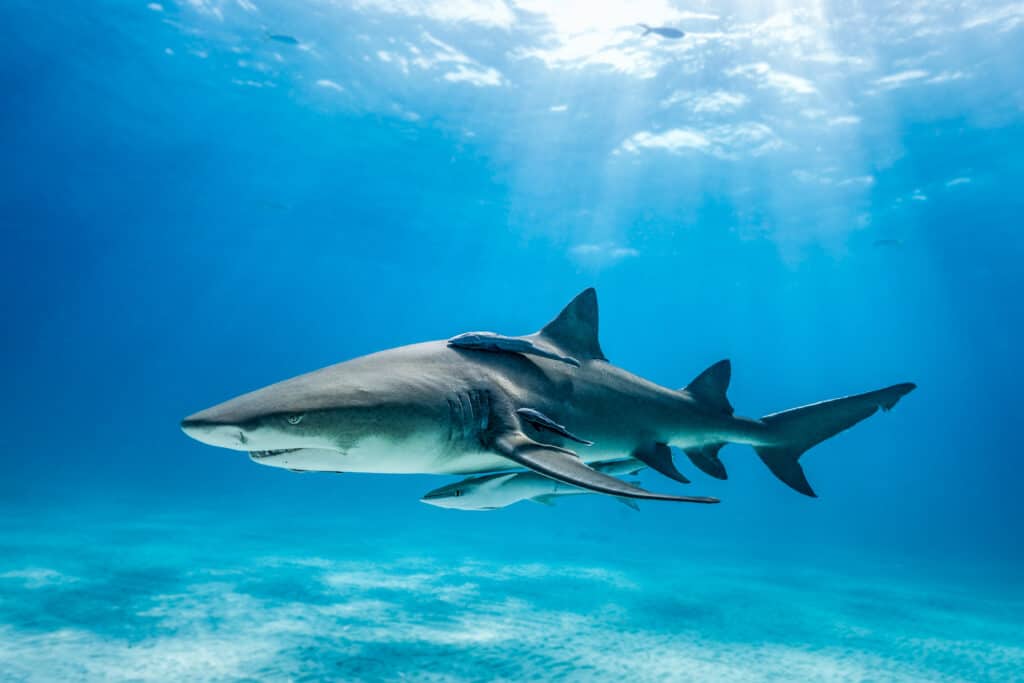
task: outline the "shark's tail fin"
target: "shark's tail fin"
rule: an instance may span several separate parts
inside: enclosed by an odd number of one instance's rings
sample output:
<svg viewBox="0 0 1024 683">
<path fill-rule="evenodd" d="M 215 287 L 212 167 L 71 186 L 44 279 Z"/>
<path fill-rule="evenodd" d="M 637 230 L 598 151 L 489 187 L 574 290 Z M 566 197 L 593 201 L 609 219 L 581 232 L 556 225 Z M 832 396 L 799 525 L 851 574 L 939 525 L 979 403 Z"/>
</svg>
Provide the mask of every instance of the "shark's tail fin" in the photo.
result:
<svg viewBox="0 0 1024 683">
<path fill-rule="evenodd" d="M 816 497 L 798 460 L 806 450 L 874 414 L 878 409 L 889 410 L 905 395 L 917 387 L 911 383 L 903 383 L 875 391 L 816 403 L 765 416 L 760 420 L 770 428 L 772 445 L 755 447 L 756 452 L 773 473 L 782 481 L 797 491 L 812 497 Z"/>
<path fill-rule="evenodd" d="M 645 36 L 649 34 L 652 30 L 652 29 L 649 25 L 643 24 L 638 24 L 638 26 L 645 30 L 641 36 Z"/>
</svg>

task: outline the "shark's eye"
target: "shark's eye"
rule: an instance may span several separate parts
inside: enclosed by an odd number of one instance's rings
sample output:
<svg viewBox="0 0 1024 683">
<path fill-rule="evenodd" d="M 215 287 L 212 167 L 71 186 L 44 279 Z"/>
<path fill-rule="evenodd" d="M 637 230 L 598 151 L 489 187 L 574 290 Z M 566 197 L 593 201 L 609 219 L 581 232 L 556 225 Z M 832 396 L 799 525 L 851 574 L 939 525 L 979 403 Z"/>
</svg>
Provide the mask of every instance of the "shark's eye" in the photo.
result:
<svg viewBox="0 0 1024 683">
<path fill-rule="evenodd" d="M 455 496 L 457 497 L 461 496 L 462 491 L 460 490 L 462 489 L 456 489 L 455 492 Z"/>
<path fill-rule="evenodd" d="M 304 416 L 303 414 L 294 414 L 287 416 L 287 422 L 292 425 L 297 425 L 303 420 Z"/>
</svg>

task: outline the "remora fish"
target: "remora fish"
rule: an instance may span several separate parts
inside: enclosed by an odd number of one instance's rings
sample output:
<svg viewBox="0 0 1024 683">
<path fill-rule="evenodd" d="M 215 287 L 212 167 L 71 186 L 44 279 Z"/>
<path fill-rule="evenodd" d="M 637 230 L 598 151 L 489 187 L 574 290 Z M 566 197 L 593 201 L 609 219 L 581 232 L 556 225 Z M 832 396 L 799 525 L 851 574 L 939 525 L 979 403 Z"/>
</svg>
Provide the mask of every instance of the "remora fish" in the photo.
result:
<svg viewBox="0 0 1024 683">
<path fill-rule="evenodd" d="M 900 384 L 868 393 L 826 401 L 754 419 L 735 417 L 726 396 L 731 370 L 727 360 L 715 364 L 680 391 L 662 387 L 608 363 L 598 342 L 598 307 L 594 289 L 586 289 L 540 332 L 522 337 L 506 352 L 500 335 L 487 349 L 461 347 L 457 338 L 405 346 L 368 355 L 274 384 L 189 416 L 180 425 L 189 436 L 207 444 L 250 453 L 252 459 L 261 464 L 297 470 L 397 473 L 473 474 L 523 468 L 587 490 L 629 498 L 714 503 L 718 499 L 653 493 L 596 470 L 586 464 L 632 457 L 669 476 L 685 482 L 672 463 L 669 445 L 683 449 L 696 465 L 713 476 L 726 477 L 717 451 L 726 443 L 750 444 L 777 477 L 800 493 L 815 496 L 798 461 L 805 450 L 883 409 L 891 408 L 916 386 Z M 530 354 L 531 345 L 543 352 Z"/>
<path fill-rule="evenodd" d="M 644 31 L 643 36 L 653 33 L 662 37 L 672 39 L 678 39 L 684 37 L 685 33 L 683 31 L 669 27 L 652 27 L 645 24 L 638 24 Z"/>
<path fill-rule="evenodd" d="M 500 509 L 525 500 L 550 505 L 555 498 L 569 495 L 588 494 L 593 492 L 565 484 L 531 471 L 515 472 L 490 474 L 466 479 L 433 490 L 424 495 L 420 501 L 439 507 L 462 510 L 491 510 Z M 614 476 L 633 474 L 646 467 L 643 463 L 631 458 L 624 460 L 594 464 L 594 469 L 606 474 Z M 636 510 L 636 502 L 629 499 L 616 498 Z"/>
</svg>

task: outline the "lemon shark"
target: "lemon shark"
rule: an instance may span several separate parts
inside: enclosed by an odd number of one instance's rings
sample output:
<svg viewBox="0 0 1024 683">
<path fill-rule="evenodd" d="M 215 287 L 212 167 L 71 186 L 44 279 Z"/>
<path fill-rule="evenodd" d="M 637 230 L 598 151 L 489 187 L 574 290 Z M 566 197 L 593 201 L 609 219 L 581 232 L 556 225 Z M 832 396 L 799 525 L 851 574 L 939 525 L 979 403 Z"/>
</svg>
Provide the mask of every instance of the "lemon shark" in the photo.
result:
<svg viewBox="0 0 1024 683">
<path fill-rule="evenodd" d="M 186 434 L 206 444 L 246 452 L 259 464 L 300 471 L 469 475 L 524 469 L 572 486 L 617 497 L 717 504 L 716 498 L 652 492 L 590 466 L 631 457 L 678 482 L 689 482 L 673 463 L 671 447 L 681 448 L 698 468 L 716 478 L 727 478 L 718 450 L 727 443 L 750 444 L 777 478 L 804 495 L 815 496 L 798 459 L 807 449 L 883 409 L 888 410 L 916 386 L 909 383 L 817 403 L 754 419 L 735 416 L 726 394 L 731 372 L 728 360 L 715 363 L 681 390 L 660 386 L 607 362 L 599 342 L 597 297 L 593 288 L 583 291 L 538 332 L 518 337 L 482 331 L 378 352 L 292 378 L 240 396 L 187 417 L 180 423 Z"/>
</svg>

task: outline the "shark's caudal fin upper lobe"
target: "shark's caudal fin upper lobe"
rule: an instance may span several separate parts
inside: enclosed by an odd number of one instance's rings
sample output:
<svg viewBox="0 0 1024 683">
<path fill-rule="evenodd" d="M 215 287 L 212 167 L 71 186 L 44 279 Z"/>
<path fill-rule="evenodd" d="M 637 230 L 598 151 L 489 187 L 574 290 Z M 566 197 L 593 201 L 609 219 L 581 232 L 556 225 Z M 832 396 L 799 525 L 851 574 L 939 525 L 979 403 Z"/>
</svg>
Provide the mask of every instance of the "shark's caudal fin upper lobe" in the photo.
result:
<svg viewBox="0 0 1024 683">
<path fill-rule="evenodd" d="M 816 497 L 799 462 L 799 458 L 806 450 L 874 414 L 878 409 L 889 410 L 905 395 L 917 387 L 911 383 L 904 383 L 867 393 L 824 401 L 765 416 L 761 420 L 770 430 L 777 445 L 767 446 L 756 446 L 755 450 L 762 460 L 779 479 L 797 491 L 811 497 Z"/>
</svg>

